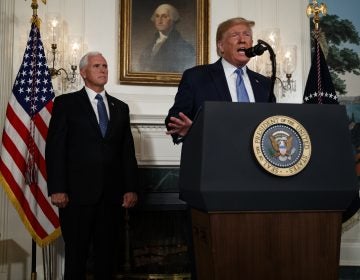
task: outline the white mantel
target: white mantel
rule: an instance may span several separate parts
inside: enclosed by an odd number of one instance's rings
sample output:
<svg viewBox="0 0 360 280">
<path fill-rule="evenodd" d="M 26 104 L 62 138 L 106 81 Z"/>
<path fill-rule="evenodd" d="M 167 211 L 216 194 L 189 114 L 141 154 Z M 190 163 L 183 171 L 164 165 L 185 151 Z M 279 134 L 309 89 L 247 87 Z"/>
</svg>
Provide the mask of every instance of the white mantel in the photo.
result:
<svg viewBox="0 0 360 280">
<path fill-rule="evenodd" d="M 181 147 L 173 144 L 170 137 L 165 134 L 164 120 L 176 94 L 176 87 L 142 86 L 120 84 L 118 80 L 119 56 L 118 36 L 119 32 L 119 0 L 98 1 L 94 0 L 49 0 L 45 7 L 39 0 L 39 16 L 44 20 L 46 13 L 55 12 L 60 13 L 67 24 L 70 33 L 83 35 L 88 50 L 96 50 L 102 52 L 109 62 L 109 81 L 107 87 L 109 93 L 129 104 L 131 112 L 132 129 L 134 136 L 138 161 L 142 165 L 178 165 Z M 266 28 L 275 27 L 280 28 L 282 44 L 296 44 L 298 49 L 297 68 L 293 77 L 297 82 L 297 92 L 279 101 L 290 103 L 300 103 L 310 64 L 310 42 L 308 20 L 305 14 L 305 10 L 308 0 L 255 0 L 251 1 L 239 0 L 210 0 L 210 18 L 209 45 L 210 63 L 217 60 L 214 40 L 217 26 L 222 21 L 232 17 L 241 16 L 256 21 L 254 36 Z M 31 1 L 17 0 L 0 0 L 0 73 L 1 77 L 0 90 L 0 105 L 3 112 L 0 116 L 0 123 L 2 128 L 7 100 L 10 94 L 13 81 L 20 65 L 30 25 L 29 21 L 32 14 L 30 6 Z M 2 189 L 0 190 L 0 280 L 6 280 L 11 274 L 11 279 L 29 279 L 31 258 L 31 239 L 20 220 L 12 205 L 8 201 Z M 360 265 L 360 226 L 358 225 L 342 235 L 341 264 L 346 265 Z M 37 261 L 38 273 L 38 279 L 43 279 L 41 253 L 39 248 Z"/>
</svg>

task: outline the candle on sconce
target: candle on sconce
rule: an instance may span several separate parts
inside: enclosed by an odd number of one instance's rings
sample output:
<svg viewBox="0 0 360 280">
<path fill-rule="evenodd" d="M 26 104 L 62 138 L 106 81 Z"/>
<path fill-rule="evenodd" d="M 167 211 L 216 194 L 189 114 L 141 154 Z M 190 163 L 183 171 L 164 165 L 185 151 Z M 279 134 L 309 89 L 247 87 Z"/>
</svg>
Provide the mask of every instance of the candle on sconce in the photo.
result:
<svg viewBox="0 0 360 280">
<path fill-rule="evenodd" d="M 78 60 L 78 56 L 80 48 L 80 44 L 77 42 L 73 42 L 71 45 L 71 53 L 70 64 L 73 65 L 77 65 L 78 61 L 76 60 Z"/>
<path fill-rule="evenodd" d="M 291 73 L 293 70 L 292 63 L 292 59 L 291 54 L 292 53 L 288 52 L 286 54 L 285 52 L 284 59 L 284 72 L 287 73 Z"/>
<path fill-rule="evenodd" d="M 67 33 L 67 30 L 63 28 L 63 24 L 60 15 L 56 13 L 50 13 L 46 15 L 46 25 L 47 29 L 46 44 L 47 48 L 49 48 L 48 53 L 50 64 L 49 70 L 52 78 L 61 77 L 62 84 L 57 88 L 59 90 L 69 89 L 76 86 L 79 81 L 77 72 L 79 55 L 82 50 L 82 39 L 77 37 L 70 39 Z"/>
<path fill-rule="evenodd" d="M 284 46 L 283 49 L 283 59 L 282 64 L 284 73 L 287 74 L 291 74 L 295 71 L 296 65 L 296 46 L 294 45 L 290 45 L 288 46 Z"/>
<path fill-rule="evenodd" d="M 57 32 L 56 31 L 59 21 L 55 18 L 54 18 L 50 21 L 52 36 L 52 43 L 55 44 L 56 42 L 56 38 L 57 34 L 56 34 Z"/>
<path fill-rule="evenodd" d="M 296 82 L 292 77 L 293 74 L 296 68 L 296 63 L 297 55 L 296 51 L 297 49 L 296 45 L 286 45 L 282 47 L 282 58 L 281 62 L 282 70 L 285 74 L 285 79 L 282 81 L 282 85 L 283 95 L 285 95 L 285 93 L 290 92 L 296 91 Z"/>
</svg>

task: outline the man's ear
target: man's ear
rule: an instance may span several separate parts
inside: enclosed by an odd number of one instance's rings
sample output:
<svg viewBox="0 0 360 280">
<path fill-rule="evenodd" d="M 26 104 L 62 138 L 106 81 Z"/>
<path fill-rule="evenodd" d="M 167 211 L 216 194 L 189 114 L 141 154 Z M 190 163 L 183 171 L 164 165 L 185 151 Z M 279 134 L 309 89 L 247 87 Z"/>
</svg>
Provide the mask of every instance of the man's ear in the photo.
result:
<svg viewBox="0 0 360 280">
<path fill-rule="evenodd" d="M 217 48 L 221 51 L 219 52 L 223 53 L 223 43 L 220 41 L 217 42 Z"/>
<path fill-rule="evenodd" d="M 87 78 L 86 77 L 85 71 L 81 70 L 80 69 L 80 74 L 83 79 Z"/>
</svg>

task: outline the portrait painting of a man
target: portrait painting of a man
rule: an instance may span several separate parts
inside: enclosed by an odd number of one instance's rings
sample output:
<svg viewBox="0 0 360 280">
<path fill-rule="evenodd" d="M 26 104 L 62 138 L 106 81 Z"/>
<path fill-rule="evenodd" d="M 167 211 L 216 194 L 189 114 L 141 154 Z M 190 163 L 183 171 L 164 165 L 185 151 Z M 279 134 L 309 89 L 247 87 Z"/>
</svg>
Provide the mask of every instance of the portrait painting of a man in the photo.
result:
<svg viewBox="0 0 360 280">
<path fill-rule="evenodd" d="M 209 4 L 207 0 L 121 0 L 120 13 L 119 43 L 120 59 L 119 63 L 120 77 L 120 82 L 130 84 L 163 85 L 176 85 L 179 83 L 182 73 L 187 69 L 197 65 L 207 63 L 208 59 Z"/>
<path fill-rule="evenodd" d="M 195 1 L 173 1 L 166 3 L 155 1 L 145 1 L 151 3 L 146 5 L 144 1 L 134 0 L 132 8 L 133 23 L 132 30 L 132 70 L 142 72 L 161 72 L 180 73 L 196 64 L 195 43 L 196 40 L 194 27 L 196 14 L 194 13 Z"/>
</svg>

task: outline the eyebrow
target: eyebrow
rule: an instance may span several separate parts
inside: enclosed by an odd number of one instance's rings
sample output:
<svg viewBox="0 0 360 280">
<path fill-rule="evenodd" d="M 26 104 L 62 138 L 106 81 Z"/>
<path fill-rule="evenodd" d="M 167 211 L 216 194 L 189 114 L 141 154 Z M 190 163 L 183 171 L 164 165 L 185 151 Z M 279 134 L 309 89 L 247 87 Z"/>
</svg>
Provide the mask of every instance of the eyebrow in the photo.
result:
<svg viewBox="0 0 360 280">
<path fill-rule="evenodd" d="M 95 63 L 97 64 L 93 64 L 93 66 L 106 66 L 106 67 L 109 65 L 105 64 Z"/>
<path fill-rule="evenodd" d="M 238 34 L 247 35 L 251 35 L 251 31 L 239 31 L 241 32 L 237 31 L 234 31 L 229 33 L 231 35 L 240 35 Z"/>
</svg>

